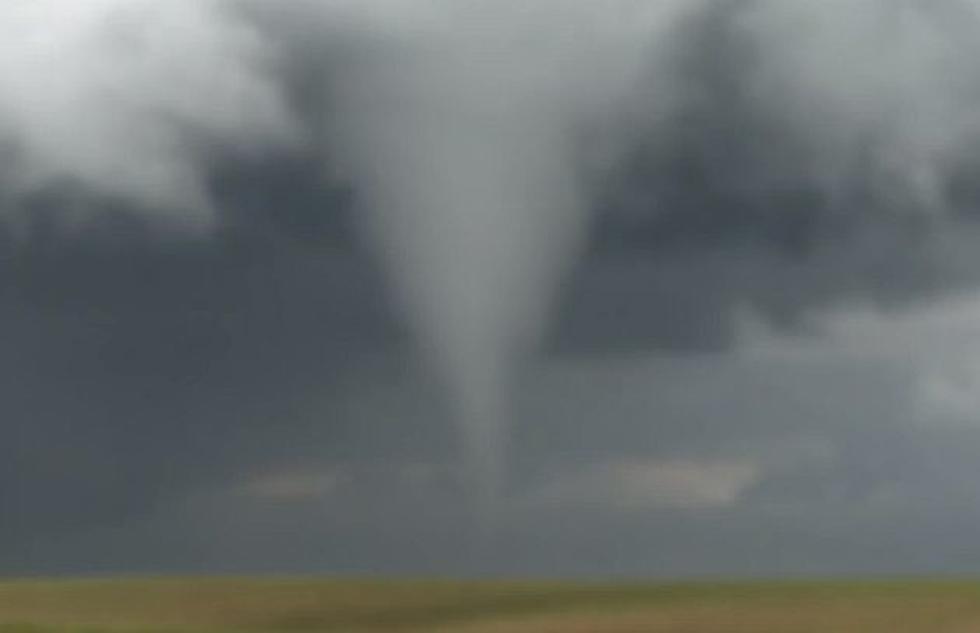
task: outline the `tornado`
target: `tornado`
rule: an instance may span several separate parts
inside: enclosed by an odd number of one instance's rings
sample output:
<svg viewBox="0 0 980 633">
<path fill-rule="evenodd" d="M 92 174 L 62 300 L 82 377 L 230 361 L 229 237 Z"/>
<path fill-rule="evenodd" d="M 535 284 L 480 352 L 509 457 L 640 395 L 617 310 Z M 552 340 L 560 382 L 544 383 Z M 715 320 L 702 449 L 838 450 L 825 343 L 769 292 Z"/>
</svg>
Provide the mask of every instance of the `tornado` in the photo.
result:
<svg viewBox="0 0 980 633">
<path fill-rule="evenodd" d="M 332 140 L 357 191 L 364 234 L 380 257 L 398 302 L 430 367 L 445 388 L 451 414 L 459 425 L 465 475 L 480 515 L 493 515 L 502 498 L 507 430 L 513 419 L 519 369 L 535 352 L 545 334 L 556 297 L 587 236 L 591 195 L 587 176 L 590 134 L 631 90 L 652 51 L 656 31 L 675 20 L 681 3 L 616 2 L 598 7 L 579 1 L 518 2 L 511 0 L 471 0 L 467 2 L 332 4 L 334 22 L 343 23 L 349 46 L 335 54 L 344 61 L 337 75 Z"/>
</svg>

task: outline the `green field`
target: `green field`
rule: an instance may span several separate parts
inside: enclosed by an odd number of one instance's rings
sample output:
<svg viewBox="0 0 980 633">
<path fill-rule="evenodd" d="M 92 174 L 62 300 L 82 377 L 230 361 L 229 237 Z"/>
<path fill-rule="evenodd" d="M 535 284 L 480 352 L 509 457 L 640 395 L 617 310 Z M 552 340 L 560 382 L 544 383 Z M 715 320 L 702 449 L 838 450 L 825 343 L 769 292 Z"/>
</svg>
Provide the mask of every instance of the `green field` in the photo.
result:
<svg viewBox="0 0 980 633">
<path fill-rule="evenodd" d="M 343 581 L 213 579 L 151 580 L 0 583 L 0 633 L 96 633 L 106 631 L 125 633 L 296 633 L 319 631 L 382 632 L 388 631 L 539 632 L 655 633 L 660 632 L 790 633 L 905 632 L 980 632 L 980 582 L 899 582 L 598 585 L 551 583 Z"/>
</svg>

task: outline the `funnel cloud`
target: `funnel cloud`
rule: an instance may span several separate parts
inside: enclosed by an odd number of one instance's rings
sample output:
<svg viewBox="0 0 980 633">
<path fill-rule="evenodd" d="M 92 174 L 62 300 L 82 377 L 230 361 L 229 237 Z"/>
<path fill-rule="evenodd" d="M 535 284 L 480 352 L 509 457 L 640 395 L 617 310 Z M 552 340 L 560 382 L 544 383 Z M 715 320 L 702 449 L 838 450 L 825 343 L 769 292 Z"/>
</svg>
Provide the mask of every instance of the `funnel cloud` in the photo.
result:
<svg viewBox="0 0 980 633">
<path fill-rule="evenodd" d="M 584 243 L 594 191 L 586 185 L 586 140 L 629 95 L 639 81 L 645 55 L 653 52 L 658 33 L 678 18 L 680 3 L 665 3 L 653 10 L 628 1 L 598 8 L 586 3 L 546 2 L 533 6 L 505 0 L 493 2 L 432 2 L 420 17 L 398 3 L 368 3 L 368 8 L 347 9 L 364 14 L 360 32 L 345 35 L 357 41 L 337 75 L 334 132 L 343 167 L 349 170 L 363 209 L 362 224 L 389 272 L 394 290 L 430 364 L 446 386 L 451 408 L 461 427 L 463 451 L 482 504 L 494 504 L 500 492 L 505 435 L 511 419 L 511 390 L 522 364 L 539 345 L 561 282 Z"/>
</svg>

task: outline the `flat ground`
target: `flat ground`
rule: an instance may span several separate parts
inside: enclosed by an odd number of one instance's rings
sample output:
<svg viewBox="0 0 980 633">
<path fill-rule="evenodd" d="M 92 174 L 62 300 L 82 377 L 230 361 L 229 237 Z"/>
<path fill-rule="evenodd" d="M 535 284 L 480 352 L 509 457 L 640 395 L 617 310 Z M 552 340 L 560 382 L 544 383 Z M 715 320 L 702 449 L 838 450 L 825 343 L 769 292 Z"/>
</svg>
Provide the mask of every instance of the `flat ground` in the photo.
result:
<svg viewBox="0 0 980 633">
<path fill-rule="evenodd" d="M 980 582 L 900 582 L 596 585 L 550 583 L 321 581 L 314 580 L 168 579 L 152 580 L 0 583 L 0 633 L 301 633 L 319 631 L 357 632 L 572 633 L 590 632 L 613 633 L 708 632 L 741 633 L 874 633 L 955 633 L 980 632 Z"/>
</svg>

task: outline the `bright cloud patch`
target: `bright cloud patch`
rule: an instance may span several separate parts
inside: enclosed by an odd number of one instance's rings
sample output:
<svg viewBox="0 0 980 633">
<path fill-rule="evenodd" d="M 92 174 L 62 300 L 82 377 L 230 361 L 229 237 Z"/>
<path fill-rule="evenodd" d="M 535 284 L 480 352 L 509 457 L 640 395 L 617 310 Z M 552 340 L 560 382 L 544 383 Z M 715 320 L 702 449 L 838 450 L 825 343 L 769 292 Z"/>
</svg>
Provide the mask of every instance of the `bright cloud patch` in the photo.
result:
<svg viewBox="0 0 980 633">
<path fill-rule="evenodd" d="M 207 196 L 202 173 L 209 154 L 219 147 L 251 148 L 258 144 L 283 142 L 290 137 L 290 124 L 276 84 L 260 69 L 271 54 L 254 31 L 228 15 L 221 3 L 210 0 L 8 0 L 0 5 L 0 149 L 15 158 L 13 171 L 5 170 L 6 189 L 27 193 L 61 182 L 159 209 L 192 224 L 206 223 Z"/>
<path fill-rule="evenodd" d="M 583 470 L 557 478 L 534 490 L 528 495 L 528 499 L 537 504 L 566 506 L 603 505 L 629 511 L 641 511 L 662 508 L 666 509 L 701 510 L 732 507 L 737 504 L 745 493 L 763 477 L 763 470 L 760 464 L 750 461 L 698 460 L 615 459 L 593 465 Z"/>
<path fill-rule="evenodd" d="M 315 471 L 288 470 L 273 472 L 259 476 L 249 481 L 238 490 L 246 496 L 261 500 L 274 501 L 300 501 L 328 496 L 339 488 L 344 479 L 340 474 L 332 471 Z"/>
</svg>

